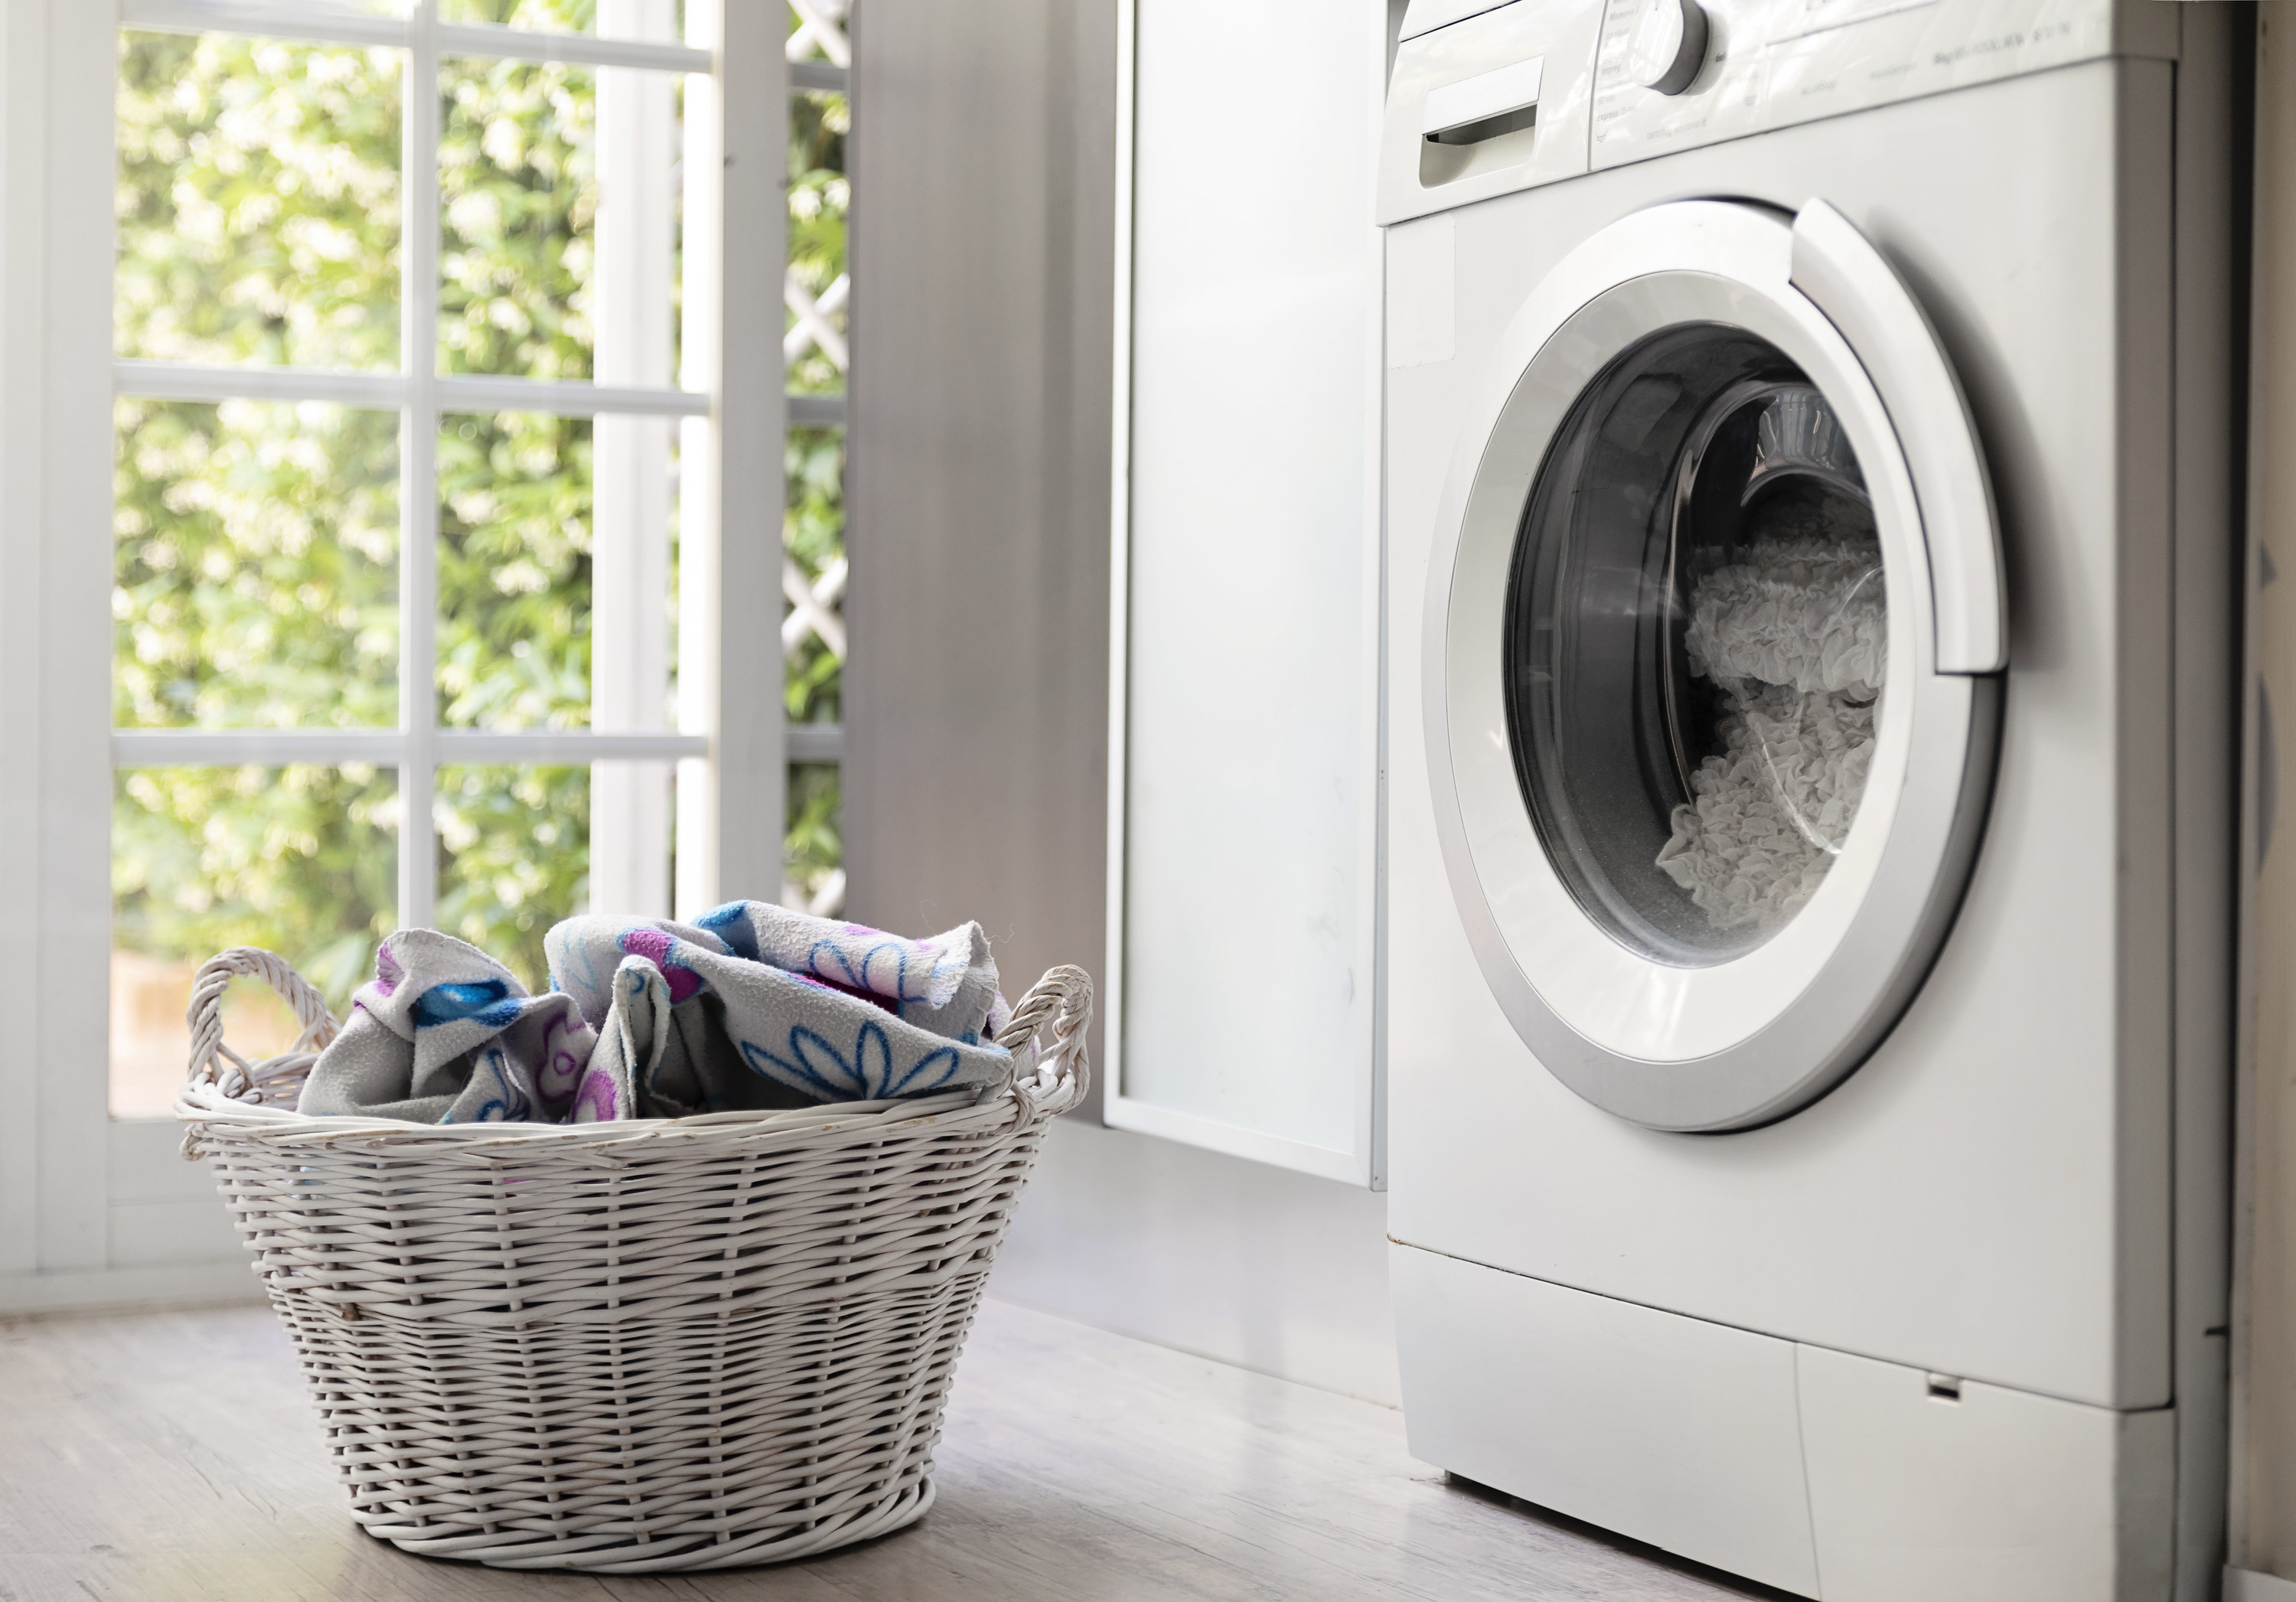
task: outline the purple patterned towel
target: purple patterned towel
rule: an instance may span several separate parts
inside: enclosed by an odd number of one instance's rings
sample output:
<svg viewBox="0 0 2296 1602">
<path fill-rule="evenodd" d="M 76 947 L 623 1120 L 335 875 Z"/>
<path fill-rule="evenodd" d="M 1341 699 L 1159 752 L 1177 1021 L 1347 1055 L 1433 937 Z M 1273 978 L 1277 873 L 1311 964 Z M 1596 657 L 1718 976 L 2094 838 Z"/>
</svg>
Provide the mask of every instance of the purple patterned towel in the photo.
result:
<svg viewBox="0 0 2296 1602">
<path fill-rule="evenodd" d="M 561 1122 L 575 1114 L 596 1038 L 571 998 L 561 995 L 531 996 L 509 971 L 472 946 L 435 931 L 418 929 L 393 932 L 378 949 L 375 979 L 355 991 L 350 1018 L 312 1067 L 297 1106 L 306 1114 L 359 1114 L 429 1124 L 521 1121 Z"/>
<path fill-rule="evenodd" d="M 599 1037 L 573 1119 L 679 1116 L 696 1113 L 898 1096 L 1003 1081 L 1012 1072 L 1011 1055 L 988 1039 L 1009 1019 L 985 934 L 974 923 L 927 941 L 913 941 L 857 925 L 814 918 L 762 902 L 734 902 L 703 915 L 694 924 L 595 915 L 558 924 L 545 939 L 554 988 L 571 997 Z"/>
</svg>

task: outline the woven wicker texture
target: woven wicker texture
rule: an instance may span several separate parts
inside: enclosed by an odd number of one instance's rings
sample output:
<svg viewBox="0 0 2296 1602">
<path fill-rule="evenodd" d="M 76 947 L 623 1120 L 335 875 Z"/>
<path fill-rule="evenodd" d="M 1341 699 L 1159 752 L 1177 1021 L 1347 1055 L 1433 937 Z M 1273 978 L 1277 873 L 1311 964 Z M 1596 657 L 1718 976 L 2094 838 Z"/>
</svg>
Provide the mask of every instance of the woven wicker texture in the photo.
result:
<svg viewBox="0 0 2296 1602">
<path fill-rule="evenodd" d="M 357 1521 L 406 1550 L 503 1566 L 635 1573 L 727 1567 L 795 1558 L 900 1528 L 931 1505 L 932 1451 L 961 1344 L 1049 1121 L 1083 1096 L 1092 985 L 1081 969 L 1055 967 L 1023 999 L 999 1042 L 1014 1049 L 1016 1080 L 992 1092 L 611 1124 L 427 1126 L 285 1111 L 334 1023 L 308 985 L 273 955 L 243 948 L 211 960 L 194 984 L 193 1078 L 177 1105 L 188 1156 L 204 1157 L 298 1351 Z M 223 1048 L 217 1009 L 236 974 L 263 976 L 295 1006 L 307 1031 L 288 1057 L 249 1064 Z"/>
</svg>

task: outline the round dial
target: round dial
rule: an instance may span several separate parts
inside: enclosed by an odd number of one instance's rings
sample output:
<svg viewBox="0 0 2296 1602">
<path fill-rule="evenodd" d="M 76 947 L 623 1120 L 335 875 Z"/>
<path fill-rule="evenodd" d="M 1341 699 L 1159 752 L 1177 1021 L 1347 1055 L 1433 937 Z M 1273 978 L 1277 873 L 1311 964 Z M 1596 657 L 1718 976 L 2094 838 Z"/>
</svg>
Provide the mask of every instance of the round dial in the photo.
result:
<svg viewBox="0 0 2296 1602">
<path fill-rule="evenodd" d="M 1708 17 L 1696 0 L 1643 0 L 1629 42 L 1629 69 L 1635 80 L 1660 94 L 1680 94 L 1696 77 L 1704 62 L 1709 35 Z"/>
</svg>

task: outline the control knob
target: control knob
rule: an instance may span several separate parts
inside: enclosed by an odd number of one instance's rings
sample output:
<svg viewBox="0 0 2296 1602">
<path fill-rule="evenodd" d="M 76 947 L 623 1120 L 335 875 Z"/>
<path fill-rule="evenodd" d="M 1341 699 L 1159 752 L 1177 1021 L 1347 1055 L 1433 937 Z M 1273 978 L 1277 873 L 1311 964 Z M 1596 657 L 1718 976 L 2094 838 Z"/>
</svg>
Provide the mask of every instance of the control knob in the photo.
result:
<svg viewBox="0 0 2296 1602">
<path fill-rule="evenodd" d="M 1628 65 L 1634 80 L 1662 94 L 1675 95 L 1687 88 L 1703 65 L 1709 39 L 1709 19 L 1697 0 L 1643 0 L 1630 38 Z"/>
</svg>

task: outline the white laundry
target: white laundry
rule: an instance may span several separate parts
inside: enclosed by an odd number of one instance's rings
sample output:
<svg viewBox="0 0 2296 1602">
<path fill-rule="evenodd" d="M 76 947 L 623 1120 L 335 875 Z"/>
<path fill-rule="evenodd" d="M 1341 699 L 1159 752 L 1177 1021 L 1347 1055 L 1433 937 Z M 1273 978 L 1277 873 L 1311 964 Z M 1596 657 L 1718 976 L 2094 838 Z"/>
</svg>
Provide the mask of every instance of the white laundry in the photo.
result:
<svg viewBox="0 0 2296 1602">
<path fill-rule="evenodd" d="M 1707 758 L 1692 776 L 1694 802 L 1675 809 L 1672 837 L 1656 860 L 1718 929 L 1780 924 L 1806 901 L 1821 882 L 1856 810 L 1872 755 L 1874 705 L 1821 693 L 1795 697 L 1789 691 L 1782 697 L 1768 696 L 1722 724 L 1726 752 Z"/>
<path fill-rule="evenodd" d="M 1846 692 L 1869 701 L 1882 686 L 1886 660 L 1886 614 L 1879 552 L 1874 545 L 1800 536 L 1756 545 L 1750 562 L 1726 566 L 1697 582 L 1685 642 L 1694 671 L 1721 681 L 1754 680 L 1801 691 Z"/>
<path fill-rule="evenodd" d="M 1886 618 L 1879 554 L 1874 544 L 1800 535 L 1755 545 L 1745 562 L 1718 570 L 1694 586 L 1685 640 L 1693 672 L 1724 687 L 1733 709 L 1720 725 L 1725 752 L 1707 758 L 1690 777 L 1693 801 L 1673 812 L 1671 837 L 1656 861 L 1717 929 L 1777 927 L 1813 895 L 1849 831 L 1871 763 L 1878 696 L 1886 671 Z"/>
</svg>

